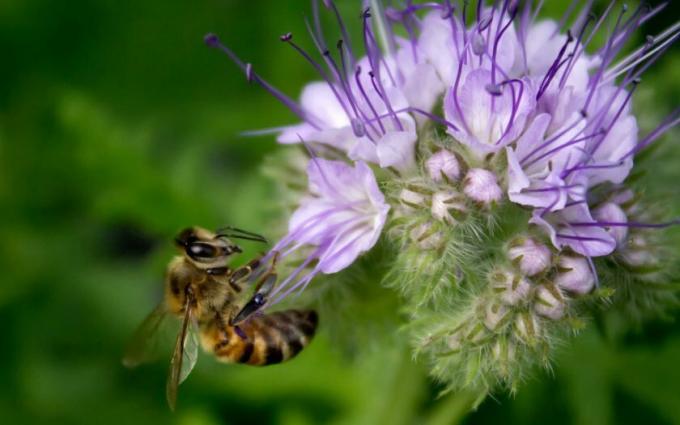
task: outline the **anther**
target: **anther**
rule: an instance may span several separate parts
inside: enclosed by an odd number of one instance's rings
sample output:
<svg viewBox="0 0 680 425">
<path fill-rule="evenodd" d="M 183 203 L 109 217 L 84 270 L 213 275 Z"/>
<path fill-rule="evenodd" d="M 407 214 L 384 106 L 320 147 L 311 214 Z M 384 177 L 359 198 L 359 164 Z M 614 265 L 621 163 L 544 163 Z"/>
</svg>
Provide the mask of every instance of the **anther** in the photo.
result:
<svg viewBox="0 0 680 425">
<path fill-rule="evenodd" d="M 280 40 L 283 42 L 287 42 L 291 40 L 293 37 L 291 31 L 280 36 Z"/>
<path fill-rule="evenodd" d="M 486 42 L 483 36 L 477 32 L 473 32 L 472 37 L 471 44 L 473 53 L 478 56 L 480 56 L 485 52 L 486 48 Z"/>
<path fill-rule="evenodd" d="M 646 38 L 646 42 L 648 46 L 648 47 L 654 44 L 655 43 L 655 39 L 652 35 L 648 35 L 644 38 Z"/>
<path fill-rule="evenodd" d="M 343 39 L 339 39 L 336 44 L 337 49 L 341 49 L 343 46 Z"/>
<path fill-rule="evenodd" d="M 632 80 L 632 84 L 636 85 L 640 84 L 641 80 L 642 79 L 638 77 Z"/>
<path fill-rule="evenodd" d="M 354 133 L 356 137 L 363 137 L 365 134 L 365 128 L 363 123 L 359 120 L 355 118 L 354 117 L 351 121 L 351 125 Z"/>
<path fill-rule="evenodd" d="M 360 18 L 364 18 L 364 19 L 372 17 L 371 16 L 371 14 L 370 7 L 366 7 L 362 12 L 360 16 Z"/>
<path fill-rule="evenodd" d="M 330 56 L 330 51 L 327 49 L 326 49 L 322 52 L 323 56 L 329 57 L 327 56 Z"/>
<path fill-rule="evenodd" d="M 498 96 L 502 95 L 502 91 L 500 85 L 496 84 L 492 84 L 490 83 L 485 86 L 485 90 L 491 95 L 494 96 Z"/>
<path fill-rule="evenodd" d="M 204 43 L 208 46 L 214 48 L 219 46 L 219 40 L 218 36 L 213 33 L 209 33 L 204 36 Z"/>
</svg>

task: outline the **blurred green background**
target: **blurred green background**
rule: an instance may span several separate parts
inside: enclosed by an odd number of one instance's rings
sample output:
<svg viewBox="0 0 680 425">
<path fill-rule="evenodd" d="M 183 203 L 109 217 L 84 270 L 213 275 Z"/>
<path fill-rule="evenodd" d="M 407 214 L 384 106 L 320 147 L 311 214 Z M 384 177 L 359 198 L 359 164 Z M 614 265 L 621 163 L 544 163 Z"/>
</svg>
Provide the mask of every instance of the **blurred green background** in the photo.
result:
<svg viewBox="0 0 680 425">
<path fill-rule="evenodd" d="M 670 322 L 652 323 L 642 329 L 604 337 L 592 327 L 557 356 L 554 374 L 540 372 L 514 397 L 501 394 L 485 402 L 476 413 L 465 417 L 466 394 L 437 398 L 440 387 L 428 380 L 423 367 L 411 361 L 400 335 L 376 335 L 394 324 L 389 317 L 352 322 L 353 311 L 339 315 L 350 329 L 367 328 L 376 333 L 349 351 L 340 347 L 324 321 L 318 339 L 293 362 L 262 369 L 221 365 L 203 354 L 194 373 L 181 388 L 178 411 L 171 415 L 163 398 L 167 360 L 131 371 L 120 366 L 121 351 L 136 326 L 159 300 L 164 267 L 174 250 L 169 242 L 179 228 L 196 223 L 210 228 L 229 223 L 270 235 L 267 225 L 278 215 L 270 201 L 275 187 L 259 172 L 264 156 L 278 149 L 272 137 L 244 138 L 238 132 L 292 122 L 294 117 L 261 89 L 250 85 L 226 58 L 202 45 L 202 35 L 213 30 L 275 85 L 295 97 L 305 81 L 316 78 L 310 67 L 278 42 L 278 35 L 289 30 L 302 36 L 309 5 L 305 1 L 167 0 L 1 0 L 0 5 L 0 281 L 0 422 L 4 424 L 144 424 L 167 423 L 202 425 L 248 423 L 305 424 L 328 423 L 362 424 L 535 423 L 680 423 L 680 327 Z M 680 55 L 675 47 L 645 77 L 640 92 L 643 128 L 648 129 L 680 99 Z M 656 189 L 671 191 L 674 211 L 680 211 L 677 186 L 680 145 L 667 135 Z M 640 35 L 657 32 L 680 17 L 675 4 L 664 15 L 645 26 Z M 371 282 L 356 282 L 373 288 L 363 303 L 371 308 L 373 299 L 394 299 L 394 295 Z M 352 27 L 358 25 L 358 1 L 340 1 L 340 7 Z M 561 9 L 554 1 L 548 8 Z"/>
</svg>

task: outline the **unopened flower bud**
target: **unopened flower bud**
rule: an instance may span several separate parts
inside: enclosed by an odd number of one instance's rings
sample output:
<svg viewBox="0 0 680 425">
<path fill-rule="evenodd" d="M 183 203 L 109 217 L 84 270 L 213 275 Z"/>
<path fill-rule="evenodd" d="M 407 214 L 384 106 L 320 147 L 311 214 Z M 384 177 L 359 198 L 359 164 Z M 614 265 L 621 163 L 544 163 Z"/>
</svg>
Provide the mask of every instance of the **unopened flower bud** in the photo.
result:
<svg viewBox="0 0 680 425">
<path fill-rule="evenodd" d="M 428 250 L 438 249 L 443 244 L 443 236 L 441 233 L 433 223 L 423 223 L 413 228 L 410 233 L 411 240 L 417 244 L 421 249 Z"/>
<path fill-rule="evenodd" d="M 502 365 L 507 365 L 513 361 L 515 357 L 515 344 L 505 339 L 499 339 L 492 347 L 492 354 L 495 360 Z"/>
<path fill-rule="evenodd" d="M 494 331 L 499 328 L 499 327 L 505 320 L 508 317 L 509 311 L 508 307 L 502 304 L 491 303 L 485 308 L 484 324 L 489 330 Z"/>
<path fill-rule="evenodd" d="M 412 208 L 418 208 L 426 203 L 426 198 L 423 194 L 407 189 L 403 189 L 400 193 L 400 201 L 405 205 Z"/>
<path fill-rule="evenodd" d="M 470 169 L 466 175 L 464 182 L 464 193 L 472 199 L 478 202 L 486 204 L 499 201 L 502 196 L 502 191 L 497 182 L 496 176 L 491 172 L 484 169 L 476 168 L 474 169 Z"/>
<path fill-rule="evenodd" d="M 492 283 L 494 291 L 500 294 L 501 300 L 508 305 L 516 305 L 527 298 L 531 290 L 531 284 L 529 280 L 524 277 L 510 271 L 496 271 L 491 274 L 490 279 Z"/>
<path fill-rule="evenodd" d="M 548 247 L 529 238 L 512 247 L 508 251 L 508 257 L 517 264 L 521 272 L 528 276 L 533 276 L 547 270 L 551 263 L 551 253 Z"/>
<path fill-rule="evenodd" d="M 460 176 L 460 168 L 458 160 L 454 154 L 447 150 L 440 150 L 428 158 L 425 164 L 426 167 L 431 179 L 436 182 L 441 182 L 442 180 L 451 181 L 457 180 Z"/>
<path fill-rule="evenodd" d="M 656 265 L 658 262 L 658 257 L 654 254 L 653 247 L 651 247 L 646 238 L 637 233 L 635 236 L 631 237 L 621 251 L 621 259 L 629 266 L 637 268 L 640 267 L 648 267 Z"/>
<path fill-rule="evenodd" d="M 515 320 L 515 328 L 519 337 L 524 341 L 530 345 L 534 345 L 540 335 L 540 325 L 539 321 L 535 315 L 529 312 L 525 312 L 518 315 Z"/>
<path fill-rule="evenodd" d="M 624 225 L 627 221 L 627 216 L 620 206 L 609 201 L 593 211 L 593 217 L 599 222 L 603 223 L 603 227 L 615 240 L 619 248 L 625 241 L 628 234 L 628 228 Z M 612 223 L 612 226 L 607 226 L 606 223 Z"/>
<path fill-rule="evenodd" d="M 461 333 L 457 332 L 448 337 L 446 340 L 447 345 L 450 349 L 454 351 L 460 349 L 461 347 L 461 339 L 460 334 Z"/>
<path fill-rule="evenodd" d="M 472 344 L 479 344 L 485 341 L 489 336 L 489 334 L 484 324 L 476 323 L 470 330 L 466 336 L 467 341 Z"/>
<path fill-rule="evenodd" d="M 553 286 L 540 286 L 537 290 L 537 295 L 536 302 L 534 305 L 534 310 L 540 315 L 553 320 L 559 320 L 564 316 L 565 302 L 557 287 Z"/>
<path fill-rule="evenodd" d="M 435 193 L 432 197 L 432 204 L 431 211 L 434 218 L 438 220 L 452 224 L 457 222 L 465 212 L 465 204 L 460 194 L 454 191 L 441 191 Z"/>
<path fill-rule="evenodd" d="M 589 292 L 594 288 L 595 282 L 595 277 L 587 260 L 583 257 L 562 256 L 559 260 L 558 265 L 558 273 L 553 282 L 564 290 L 578 294 L 585 294 Z"/>
</svg>

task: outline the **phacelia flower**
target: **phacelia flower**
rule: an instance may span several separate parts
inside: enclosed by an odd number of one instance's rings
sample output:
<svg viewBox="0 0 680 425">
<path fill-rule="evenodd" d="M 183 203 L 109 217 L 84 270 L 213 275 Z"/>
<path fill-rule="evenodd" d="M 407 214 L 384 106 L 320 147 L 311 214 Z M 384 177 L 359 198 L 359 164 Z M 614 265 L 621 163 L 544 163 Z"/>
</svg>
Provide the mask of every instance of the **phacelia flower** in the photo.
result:
<svg viewBox="0 0 680 425">
<path fill-rule="evenodd" d="M 390 207 L 386 202 L 371 170 L 365 162 L 357 161 L 353 166 L 344 162 L 319 159 L 313 159 L 307 166 L 309 196 L 301 200 L 299 207 L 290 218 L 288 234 L 276 244 L 273 250 L 279 253 L 282 260 L 299 246 L 309 246 L 314 248 L 305 261 L 275 289 L 271 296 L 285 290 L 283 296 L 301 286 L 305 286 L 318 273 L 335 273 L 345 268 L 355 261 L 359 255 L 375 245 L 381 233 Z M 314 268 L 298 280 L 299 275 L 312 261 L 316 261 Z"/>
<path fill-rule="evenodd" d="M 553 351 L 591 315 L 600 314 L 599 306 L 626 311 L 626 317 L 643 317 L 643 309 L 658 313 L 678 299 L 670 283 L 675 252 L 667 249 L 663 233 L 653 229 L 678 224 L 678 220 L 662 221 L 663 214 L 645 201 L 631 172 L 644 165 L 643 152 L 680 121 L 678 108 L 651 131 L 640 123 L 633 101 L 643 73 L 680 37 L 680 23 L 647 38 L 643 45 L 625 54 L 641 25 L 660 13 L 666 6 L 629 8 L 612 0 L 598 17 L 587 1 L 582 8 L 573 2 L 560 20 L 541 19 L 541 3 L 500 0 L 495 2 L 405 2 L 399 7 L 381 7 L 376 0 L 364 2 L 358 34 L 350 34 L 333 0 L 313 1 L 313 15 L 307 27 L 316 53 L 304 50 L 290 32 L 280 38 L 318 73 L 318 80 L 303 87 L 299 103 L 267 82 L 214 35 L 205 36 L 207 44 L 224 52 L 244 73 L 248 81 L 260 85 L 298 116 L 300 122 L 274 128 L 280 143 L 306 151 L 308 188 L 285 199 L 298 199 L 284 235 L 272 249 L 291 269 L 276 285 L 265 309 L 324 275 L 365 266 L 360 257 L 379 243 L 390 267 L 382 281 L 402 294 L 414 351 L 429 364 L 432 375 L 453 389 L 470 388 L 484 394 L 503 387 L 514 390 L 535 365 L 548 366 Z M 326 39 L 333 31 L 321 27 L 323 10 L 337 20 L 336 38 Z"/>
</svg>

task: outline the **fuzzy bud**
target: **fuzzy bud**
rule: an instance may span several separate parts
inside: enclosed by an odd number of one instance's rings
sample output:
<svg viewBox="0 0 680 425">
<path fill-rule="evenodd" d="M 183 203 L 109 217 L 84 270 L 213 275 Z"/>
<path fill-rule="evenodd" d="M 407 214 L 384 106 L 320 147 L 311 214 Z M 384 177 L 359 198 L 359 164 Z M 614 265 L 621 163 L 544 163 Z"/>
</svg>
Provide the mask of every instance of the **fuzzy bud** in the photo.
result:
<svg viewBox="0 0 680 425">
<path fill-rule="evenodd" d="M 488 204 L 499 201 L 502 196 L 502 191 L 497 182 L 496 176 L 491 172 L 485 169 L 475 168 L 468 171 L 464 180 L 464 193 L 473 200 L 484 204 Z"/>
<path fill-rule="evenodd" d="M 514 324 L 517 335 L 525 342 L 530 345 L 534 345 L 540 336 L 541 329 L 539 320 L 534 315 L 529 312 L 525 312 L 518 315 L 517 316 Z"/>
<path fill-rule="evenodd" d="M 487 306 L 485 310 L 484 321 L 484 326 L 491 331 L 495 331 L 499 328 L 502 323 L 504 323 L 509 314 L 509 310 L 508 307 L 502 304 L 496 304 L 492 303 Z"/>
<path fill-rule="evenodd" d="M 539 286 L 536 295 L 536 302 L 534 305 L 534 310 L 541 316 L 554 320 L 559 320 L 564 316 L 565 302 L 557 287 L 553 286 Z"/>
<path fill-rule="evenodd" d="M 508 369 L 511 367 L 515 360 L 516 352 L 515 344 L 504 338 L 499 338 L 492 347 L 491 352 L 493 359 L 498 366 L 500 373 L 504 375 L 508 374 Z"/>
<path fill-rule="evenodd" d="M 629 266 L 637 268 L 638 267 L 647 267 L 656 265 L 658 262 L 658 258 L 654 254 L 652 248 L 644 237 L 638 234 L 634 235 L 636 236 L 630 238 L 624 250 L 622 248 L 621 256 L 622 260 Z"/>
<path fill-rule="evenodd" d="M 446 339 L 446 343 L 449 349 L 453 351 L 459 350 L 462 346 L 460 334 L 457 332 L 452 335 L 451 335 L 447 338 Z"/>
<path fill-rule="evenodd" d="M 490 278 L 494 291 L 500 294 L 501 300 L 508 305 L 517 305 L 522 301 L 527 299 L 532 287 L 530 281 L 523 277 L 509 271 L 497 271 L 491 274 Z"/>
<path fill-rule="evenodd" d="M 559 271 L 553 282 L 564 290 L 578 294 L 585 294 L 589 292 L 594 288 L 595 282 L 595 278 L 588 262 L 585 258 L 581 257 L 562 256 L 559 260 L 558 267 Z"/>
<path fill-rule="evenodd" d="M 627 223 L 627 216 L 620 206 L 612 202 L 608 202 L 593 211 L 593 216 L 597 221 L 605 223 Z M 628 228 L 625 226 L 610 226 L 602 225 L 615 240 L 619 248 L 626 240 L 628 233 Z"/>
<path fill-rule="evenodd" d="M 416 208 L 426 203 L 426 198 L 423 194 L 407 189 L 403 189 L 400 193 L 400 201 L 405 205 L 409 207 Z"/>
<path fill-rule="evenodd" d="M 434 218 L 447 223 L 452 224 L 457 222 L 465 212 L 465 204 L 460 194 L 454 191 L 438 191 L 432 197 L 432 203 L 431 212 Z"/>
<path fill-rule="evenodd" d="M 447 150 L 440 150 L 428 158 L 425 165 L 431 179 L 436 182 L 447 181 L 454 181 L 460 178 L 460 168 L 458 160 L 454 154 Z"/>
<path fill-rule="evenodd" d="M 473 325 L 472 324 L 471 328 L 465 337 L 466 341 L 474 345 L 480 344 L 489 338 L 489 334 L 485 326 L 481 323 L 477 323 Z"/>
<path fill-rule="evenodd" d="M 412 241 L 416 243 L 418 247 L 424 250 L 432 250 L 437 249 L 443 244 L 443 236 L 439 230 L 431 223 L 423 223 L 413 228 L 409 235 Z"/>
<path fill-rule="evenodd" d="M 551 264 L 551 253 L 548 247 L 529 238 L 509 248 L 508 253 L 510 260 L 516 263 L 522 273 L 528 276 L 534 276 L 548 269 Z"/>
</svg>

